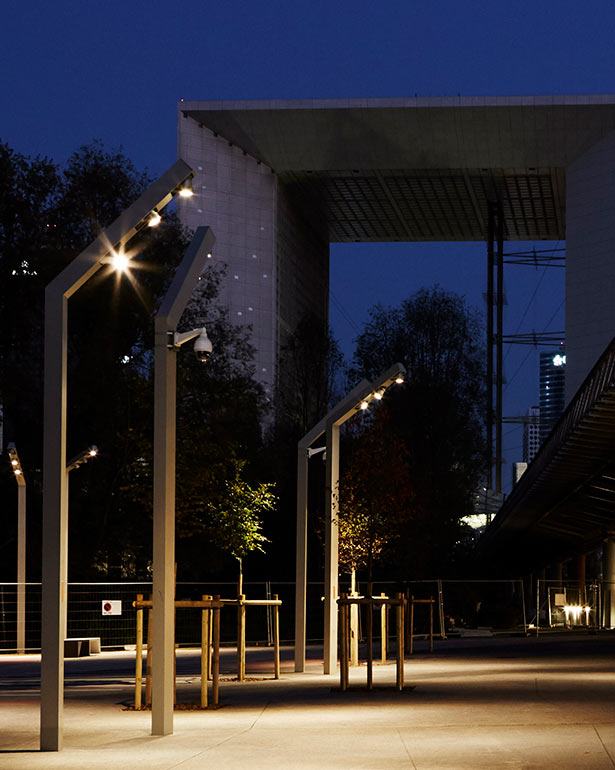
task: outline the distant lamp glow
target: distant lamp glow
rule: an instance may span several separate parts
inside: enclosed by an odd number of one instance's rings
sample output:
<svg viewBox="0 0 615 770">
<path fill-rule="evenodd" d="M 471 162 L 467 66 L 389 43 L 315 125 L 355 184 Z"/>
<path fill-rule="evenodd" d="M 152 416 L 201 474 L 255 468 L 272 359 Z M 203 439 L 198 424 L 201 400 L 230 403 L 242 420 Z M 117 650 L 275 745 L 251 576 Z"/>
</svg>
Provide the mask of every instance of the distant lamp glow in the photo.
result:
<svg viewBox="0 0 615 770">
<path fill-rule="evenodd" d="M 96 456 L 98 452 L 98 450 L 96 446 L 92 446 L 89 450 L 89 456 L 92 457 Z"/>
<path fill-rule="evenodd" d="M 10 442 L 7 446 L 8 453 L 10 462 L 14 473 L 16 477 L 24 475 L 23 473 L 20 460 L 14 443 Z"/>
<path fill-rule="evenodd" d="M 570 624 L 570 620 L 574 625 L 578 624 L 583 614 L 585 615 L 585 623 L 589 624 L 589 614 L 591 610 L 591 607 L 586 605 L 565 605 L 564 610 L 567 624 Z"/>
<path fill-rule="evenodd" d="M 155 210 L 153 210 L 148 220 L 148 227 L 153 228 L 157 227 L 161 221 L 161 217 L 159 213 Z"/>
<path fill-rule="evenodd" d="M 365 400 L 363 400 L 360 404 L 360 409 L 363 410 L 367 410 L 369 405 L 367 401 Z"/>
<path fill-rule="evenodd" d="M 400 374 L 396 376 L 395 383 L 398 384 L 402 384 L 404 383 L 404 379 L 402 375 Z"/>
<path fill-rule="evenodd" d="M 378 400 L 382 400 L 385 390 L 385 388 L 379 388 L 374 394 L 374 399 Z"/>
<path fill-rule="evenodd" d="M 182 185 L 179 191 L 179 195 L 184 198 L 188 198 L 192 197 L 194 193 L 192 183 L 192 179 L 188 177 Z"/>
</svg>

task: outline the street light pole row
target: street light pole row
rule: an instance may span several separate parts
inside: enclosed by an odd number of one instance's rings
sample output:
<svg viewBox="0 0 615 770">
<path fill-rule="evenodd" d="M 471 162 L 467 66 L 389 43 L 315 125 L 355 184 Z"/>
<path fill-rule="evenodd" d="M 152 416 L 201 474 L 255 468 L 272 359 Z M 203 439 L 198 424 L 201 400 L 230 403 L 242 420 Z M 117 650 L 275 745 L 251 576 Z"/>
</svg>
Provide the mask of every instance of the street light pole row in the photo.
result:
<svg viewBox="0 0 615 770">
<path fill-rule="evenodd" d="M 57 751 L 62 748 L 63 720 L 64 655 L 63 620 L 66 610 L 66 587 L 68 492 L 66 465 L 67 365 L 67 300 L 115 254 L 122 256 L 127 243 L 141 228 L 152 224 L 152 216 L 159 213 L 180 190 L 184 182 L 194 176 L 193 171 L 183 160 L 179 160 L 156 181 L 46 287 L 45 300 L 43 497 L 41 683 L 40 745 L 42 750 Z"/>
</svg>

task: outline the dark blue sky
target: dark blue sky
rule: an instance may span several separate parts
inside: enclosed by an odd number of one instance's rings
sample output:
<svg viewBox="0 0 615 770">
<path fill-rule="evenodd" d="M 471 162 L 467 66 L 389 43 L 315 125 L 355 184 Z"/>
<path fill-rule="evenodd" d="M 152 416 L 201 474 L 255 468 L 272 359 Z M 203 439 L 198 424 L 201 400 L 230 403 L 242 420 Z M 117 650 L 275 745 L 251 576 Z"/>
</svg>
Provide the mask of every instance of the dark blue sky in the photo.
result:
<svg viewBox="0 0 615 770">
<path fill-rule="evenodd" d="M 414 96 L 613 93 L 615 5 L 605 0 L 581 3 L 562 0 L 501 2 L 384 0 L 239 1 L 162 3 L 158 0 L 57 1 L 5 0 L 0 37 L 0 138 L 25 155 L 47 155 L 62 163 L 76 147 L 99 137 L 110 150 L 121 146 L 137 165 L 157 176 L 176 158 L 176 106 L 179 99 Z M 332 324 L 346 351 L 372 303 L 395 304 L 422 286 L 436 283 L 465 295 L 469 303 L 481 309 L 485 280 L 484 244 L 377 245 L 365 244 L 332 248 Z M 563 270 L 510 267 L 507 274 L 506 332 L 515 332 L 538 281 L 543 278 L 523 321 L 521 331 L 550 329 L 563 329 Z M 506 375 L 512 380 L 506 392 L 505 414 L 522 412 L 537 399 L 537 356 L 533 352 L 515 375 L 528 350 L 516 348 L 506 358 Z M 507 429 L 507 459 L 512 462 L 520 453 L 520 429 Z"/>
</svg>

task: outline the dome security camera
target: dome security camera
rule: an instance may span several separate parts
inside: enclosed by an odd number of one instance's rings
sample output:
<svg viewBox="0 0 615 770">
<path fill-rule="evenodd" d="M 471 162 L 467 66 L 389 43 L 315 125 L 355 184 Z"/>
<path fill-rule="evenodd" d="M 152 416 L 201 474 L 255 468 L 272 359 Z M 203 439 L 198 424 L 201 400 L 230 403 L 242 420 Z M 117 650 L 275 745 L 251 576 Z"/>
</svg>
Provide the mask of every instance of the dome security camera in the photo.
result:
<svg viewBox="0 0 615 770">
<path fill-rule="evenodd" d="M 213 347 L 211 342 L 207 335 L 205 328 L 203 328 L 194 343 L 194 351 L 198 360 L 204 363 L 208 360 L 212 353 Z"/>
</svg>

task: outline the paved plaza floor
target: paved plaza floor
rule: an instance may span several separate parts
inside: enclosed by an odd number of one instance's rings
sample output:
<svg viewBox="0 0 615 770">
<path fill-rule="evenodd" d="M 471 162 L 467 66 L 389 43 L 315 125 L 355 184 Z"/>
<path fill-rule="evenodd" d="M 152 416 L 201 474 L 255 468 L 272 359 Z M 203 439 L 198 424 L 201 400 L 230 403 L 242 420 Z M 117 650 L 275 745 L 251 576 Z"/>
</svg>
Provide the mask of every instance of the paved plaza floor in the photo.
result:
<svg viewBox="0 0 615 770">
<path fill-rule="evenodd" d="M 339 679 L 322 675 L 322 664 L 312 657 L 306 674 L 293 674 L 289 648 L 279 682 L 270 678 L 270 651 L 251 650 L 248 657 L 248 682 L 221 682 L 222 709 L 214 711 L 180 711 L 175 713 L 175 733 L 167 737 L 150 736 L 150 713 L 124 710 L 134 693 L 133 653 L 111 652 L 66 663 L 64 750 L 58 753 L 38 752 L 38 656 L 0 656 L 0 769 L 31 770 L 54 768 L 88 770 L 201 770 L 340 769 L 407 770 L 601 770 L 615 767 L 615 635 L 572 634 L 555 637 L 440 641 L 433 656 L 421 651 L 405 663 L 406 691 L 394 692 L 395 670 L 393 663 L 375 667 L 375 691 L 364 690 L 365 668 L 351 669 L 351 691 L 339 692 Z M 198 699 L 199 684 L 196 651 L 180 651 L 178 663 L 178 699 L 185 702 Z M 230 674 L 232 651 L 223 655 L 223 668 Z"/>
</svg>

